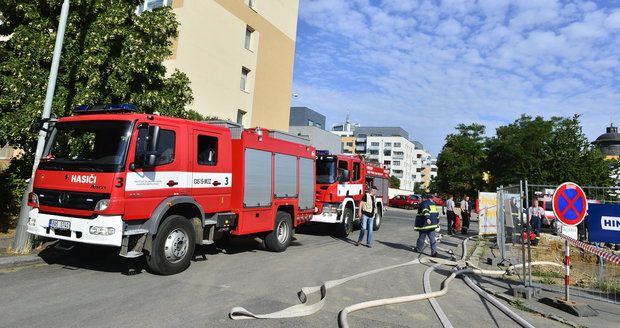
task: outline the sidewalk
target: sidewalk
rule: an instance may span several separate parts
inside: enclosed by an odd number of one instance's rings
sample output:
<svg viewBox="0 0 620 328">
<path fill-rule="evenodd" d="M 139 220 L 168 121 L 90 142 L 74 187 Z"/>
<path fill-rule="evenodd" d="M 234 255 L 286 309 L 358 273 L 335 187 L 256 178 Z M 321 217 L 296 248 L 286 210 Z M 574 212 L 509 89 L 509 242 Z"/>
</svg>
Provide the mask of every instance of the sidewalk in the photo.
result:
<svg viewBox="0 0 620 328">
<path fill-rule="evenodd" d="M 511 287 L 520 285 L 518 277 L 506 277 L 506 279 L 495 279 L 487 277 L 482 277 L 477 279 L 480 286 L 488 292 L 518 308 L 528 311 L 538 313 L 543 316 L 553 320 L 559 321 L 573 327 L 615 327 L 620 320 L 620 303 L 610 300 L 609 301 L 587 298 L 580 295 L 571 294 L 571 300 L 588 305 L 598 312 L 598 316 L 590 317 L 578 317 L 571 314 L 541 303 L 540 299 L 547 297 L 549 298 L 564 297 L 564 293 L 552 292 L 542 290 L 540 296 L 534 297 L 528 300 L 520 298 L 514 298 L 511 293 Z M 497 267 L 493 267 L 484 263 L 487 257 L 493 257 L 494 252 L 486 252 L 481 257 L 480 267 L 486 269 L 497 270 Z M 555 286 L 545 285 L 537 282 L 532 285 L 544 287 L 544 289 L 551 289 L 560 290 L 559 286 Z"/>
<path fill-rule="evenodd" d="M 62 256 L 63 252 L 53 250 L 48 247 L 50 243 L 46 243 L 34 250 L 32 254 L 22 255 L 17 255 L 9 252 L 8 250 L 12 245 L 14 236 L 10 235 L 0 236 L 0 270 L 8 269 L 36 264 L 47 263 L 39 254 L 45 251 L 45 258 L 49 260 L 50 259 Z"/>
</svg>

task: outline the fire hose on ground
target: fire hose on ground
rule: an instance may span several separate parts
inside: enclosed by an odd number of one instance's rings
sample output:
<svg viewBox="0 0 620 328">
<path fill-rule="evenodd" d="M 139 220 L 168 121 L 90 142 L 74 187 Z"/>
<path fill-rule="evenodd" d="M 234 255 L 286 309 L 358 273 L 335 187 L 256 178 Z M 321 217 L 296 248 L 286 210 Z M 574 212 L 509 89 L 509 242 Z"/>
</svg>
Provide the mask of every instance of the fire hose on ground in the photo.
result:
<svg viewBox="0 0 620 328">
<path fill-rule="evenodd" d="M 493 276 L 500 276 L 508 273 L 523 266 L 522 264 L 510 266 L 506 271 L 496 270 L 484 270 L 465 260 L 467 252 L 467 238 L 463 242 L 463 260 L 453 261 L 437 258 L 430 258 L 426 257 L 399 264 L 364 272 L 340 279 L 327 281 L 322 286 L 305 287 L 297 294 L 301 303 L 276 312 L 265 314 L 255 314 L 241 307 L 236 307 L 230 310 L 230 318 L 234 320 L 251 319 L 279 319 L 306 316 L 311 315 L 321 310 L 325 304 L 328 290 L 355 279 L 398 268 L 424 263 L 434 263 L 438 266 L 443 265 L 453 266 L 455 268 L 449 277 L 444 280 L 440 291 L 383 299 L 364 302 L 345 307 L 339 314 L 339 323 L 341 327 L 349 327 L 347 317 L 350 313 L 364 309 L 394 304 L 404 303 L 441 297 L 447 293 L 449 285 L 457 276 L 471 273 L 480 275 Z M 491 296 L 477 287 L 468 276 L 463 277 L 468 286 L 486 299 L 517 323 L 524 327 L 534 327 L 524 319 Z M 320 300 L 314 303 L 308 303 L 308 296 L 320 292 Z M 553 262 L 532 262 L 531 266 L 549 265 L 561 267 L 561 265 Z M 451 326 L 444 313 L 445 321 L 440 318 L 445 327 Z"/>
</svg>

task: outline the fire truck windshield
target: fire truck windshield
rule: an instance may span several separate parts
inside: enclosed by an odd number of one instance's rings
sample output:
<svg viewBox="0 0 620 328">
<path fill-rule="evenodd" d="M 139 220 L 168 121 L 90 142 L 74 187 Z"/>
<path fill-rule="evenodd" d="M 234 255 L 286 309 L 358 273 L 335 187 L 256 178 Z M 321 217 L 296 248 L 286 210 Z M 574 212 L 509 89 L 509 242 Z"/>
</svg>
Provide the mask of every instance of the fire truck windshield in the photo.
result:
<svg viewBox="0 0 620 328">
<path fill-rule="evenodd" d="M 337 178 L 337 167 L 335 159 L 320 159 L 316 161 L 316 183 L 321 184 L 331 184 L 335 182 Z"/>
<path fill-rule="evenodd" d="M 115 172 L 121 170 L 124 165 L 128 146 L 131 135 L 131 121 L 109 121 L 95 121 L 61 122 L 55 124 L 50 132 L 39 168 L 49 170 L 85 171 L 102 172 Z"/>
</svg>

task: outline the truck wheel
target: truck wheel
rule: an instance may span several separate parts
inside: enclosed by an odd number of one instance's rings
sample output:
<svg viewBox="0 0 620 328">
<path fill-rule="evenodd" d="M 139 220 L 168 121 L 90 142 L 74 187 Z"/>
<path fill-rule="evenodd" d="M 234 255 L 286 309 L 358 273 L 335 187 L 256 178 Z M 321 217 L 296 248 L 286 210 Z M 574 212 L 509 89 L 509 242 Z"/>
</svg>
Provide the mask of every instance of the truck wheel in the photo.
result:
<svg viewBox="0 0 620 328">
<path fill-rule="evenodd" d="M 290 243 L 292 238 L 292 222 L 290 214 L 286 213 L 287 212 L 278 211 L 276 217 L 275 223 L 274 230 L 269 233 L 264 239 L 266 248 L 271 251 L 276 252 L 282 252 L 286 250 Z"/>
<path fill-rule="evenodd" d="M 195 234 L 194 229 L 189 220 L 182 216 L 178 215 L 171 215 L 162 223 L 153 242 L 152 252 L 146 256 L 146 260 L 149 267 L 154 273 L 162 275 L 171 275 L 184 271 L 189 265 L 195 249 Z"/>
<path fill-rule="evenodd" d="M 351 209 L 349 208 L 345 208 L 342 214 L 343 215 L 343 219 L 339 226 L 338 227 L 338 235 L 341 237 L 347 237 L 353 230 L 353 213 Z"/>
<path fill-rule="evenodd" d="M 376 207 L 377 212 L 373 221 L 373 231 L 378 231 L 380 227 L 382 218 L 382 210 L 380 207 Z"/>
</svg>

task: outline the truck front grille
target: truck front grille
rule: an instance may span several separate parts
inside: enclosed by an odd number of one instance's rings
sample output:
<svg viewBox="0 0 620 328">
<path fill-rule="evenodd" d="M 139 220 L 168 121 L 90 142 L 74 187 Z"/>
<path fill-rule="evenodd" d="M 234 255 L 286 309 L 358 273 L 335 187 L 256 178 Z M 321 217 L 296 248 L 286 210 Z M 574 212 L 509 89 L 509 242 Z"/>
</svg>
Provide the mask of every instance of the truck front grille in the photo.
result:
<svg viewBox="0 0 620 328">
<path fill-rule="evenodd" d="M 101 200 L 110 198 L 110 194 L 104 193 L 99 193 L 77 192 L 46 189 L 34 189 L 34 193 L 36 193 L 38 197 L 40 205 L 54 207 L 58 207 L 72 209 L 93 211 L 97 203 Z"/>
</svg>

